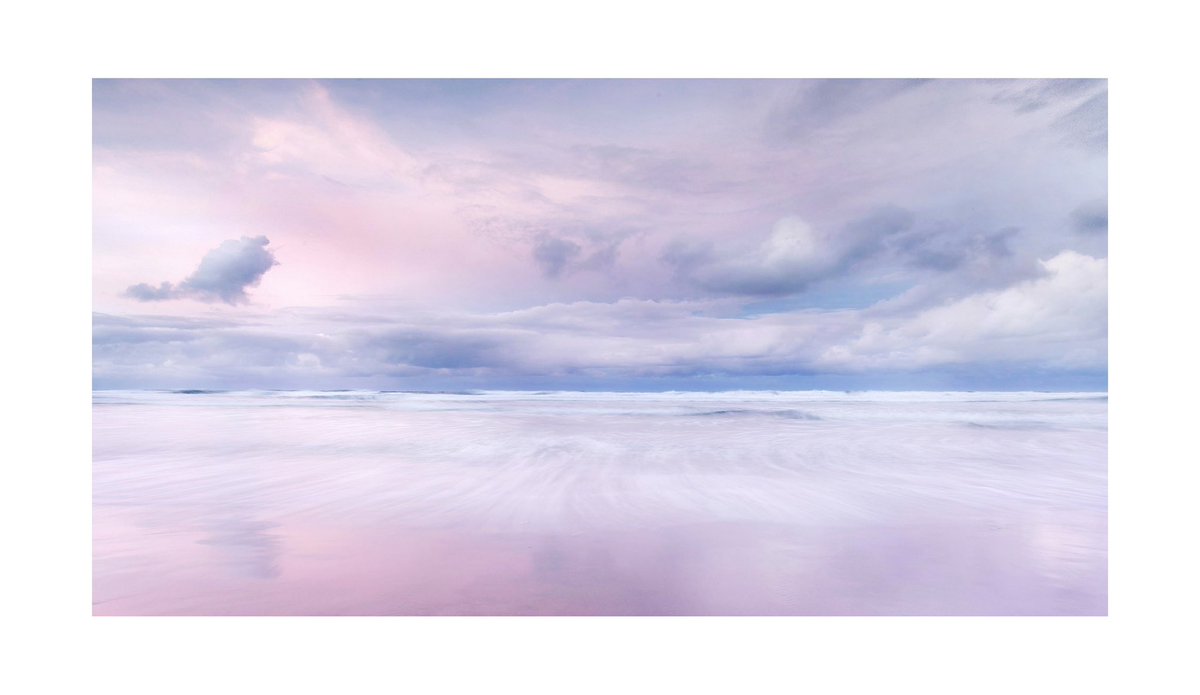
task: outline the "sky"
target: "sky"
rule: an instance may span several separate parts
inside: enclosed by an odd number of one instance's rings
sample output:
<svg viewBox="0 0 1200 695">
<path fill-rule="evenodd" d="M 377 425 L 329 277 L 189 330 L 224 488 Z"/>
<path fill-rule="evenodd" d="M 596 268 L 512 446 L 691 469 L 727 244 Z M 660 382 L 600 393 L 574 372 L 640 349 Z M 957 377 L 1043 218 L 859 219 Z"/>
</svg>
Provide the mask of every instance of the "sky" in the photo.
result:
<svg viewBox="0 0 1200 695">
<path fill-rule="evenodd" d="M 762 389 L 1103 390 L 1107 388 L 1107 83 L 1103 80 L 640 80 L 95 80 L 93 84 L 93 384 L 95 388 L 480 389 L 694 390 Z"/>
</svg>

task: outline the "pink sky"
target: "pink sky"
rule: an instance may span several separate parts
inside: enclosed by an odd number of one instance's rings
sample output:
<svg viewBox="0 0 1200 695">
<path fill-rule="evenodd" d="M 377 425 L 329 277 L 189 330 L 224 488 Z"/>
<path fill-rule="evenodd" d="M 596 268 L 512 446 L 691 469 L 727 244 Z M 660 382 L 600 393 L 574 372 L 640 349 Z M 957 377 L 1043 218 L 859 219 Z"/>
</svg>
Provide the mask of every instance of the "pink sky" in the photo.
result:
<svg viewBox="0 0 1200 695">
<path fill-rule="evenodd" d="M 341 364 L 311 375 L 325 385 L 346 377 L 346 341 L 389 323 L 394 330 L 374 341 L 411 341 L 411 328 L 436 332 L 437 351 L 471 354 L 462 361 L 405 362 L 403 344 L 372 369 L 359 359 L 355 384 L 391 384 L 398 375 L 519 382 L 523 377 L 593 377 L 619 384 L 654 374 L 737 376 L 823 374 L 867 382 L 930 370 L 953 370 L 965 384 L 980 373 L 1002 373 L 1026 385 L 1041 377 L 1103 387 L 1107 362 L 1106 84 L 1096 80 L 569 81 L 98 81 L 94 85 L 94 218 L 93 299 L 99 347 L 95 373 L 98 385 L 303 381 L 302 373 L 270 373 L 271 364 Z M 213 300 L 214 294 L 177 291 L 150 303 L 126 291 L 136 285 L 184 287 L 206 255 L 226 242 L 262 236 L 277 263 L 264 273 L 228 276 L 235 305 Z M 145 339 L 115 337 L 102 328 L 118 316 L 136 331 L 156 331 L 165 317 L 227 323 L 206 348 L 230 352 L 217 361 Z M 529 311 L 592 315 L 599 304 L 609 320 L 530 341 L 509 337 L 545 326 L 506 322 Z M 219 363 L 247 363 L 237 333 L 260 325 L 287 339 L 251 373 L 220 370 Z M 672 315 L 666 343 L 641 321 L 639 307 L 691 307 Z M 296 345 L 334 335 L 325 348 Z"/>
</svg>

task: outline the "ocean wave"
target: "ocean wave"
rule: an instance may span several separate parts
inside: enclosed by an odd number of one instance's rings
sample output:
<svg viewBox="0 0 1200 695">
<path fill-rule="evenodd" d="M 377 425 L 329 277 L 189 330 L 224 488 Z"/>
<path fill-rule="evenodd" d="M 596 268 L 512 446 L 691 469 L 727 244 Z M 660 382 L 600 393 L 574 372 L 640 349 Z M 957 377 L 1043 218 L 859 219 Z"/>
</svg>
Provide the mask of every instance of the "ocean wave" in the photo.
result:
<svg viewBox="0 0 1200 695">
<path fill-rule="evenodd" d="M 93 403 L 96 407 L 126 405 L 255 411 L 269 409 L 331 411 L 351 408 L 353 412 L 406 413 L 476 414 L 481 417 L 539 419 L 545 422 L 566 424 L 600 418 L 615 419 L 629 423 L 639 421 L 656 422 L 664 418 L 720 421 L 723 425 L 746 420 L 820 422 L 825 426 L 943 423 L 977 430 L 1049 428 L 1100 430 L 1107 428 L 1107 397 L 1100 395 L 997 394 L 1003 398 L 984 398 L 977 392 L 895 392 L 875 399 L 838 392 L 794 392 L 614 393 L 549 391 L 535 392 L 499 391 L 467 393 L 463 392 L 272 390 L 225 391 L 201 389 L 173 391 L 94 390 Z"/>
<path fill-rule="evenodd" d="M 819 416 L 803 411 L 791 409 L 779 410 L 739 408 L 690 413 L 687 415 L 702 417 L 711 417 L 766 416 L 787 419 L 812 421 L 821 420 Z"/>
</svg>

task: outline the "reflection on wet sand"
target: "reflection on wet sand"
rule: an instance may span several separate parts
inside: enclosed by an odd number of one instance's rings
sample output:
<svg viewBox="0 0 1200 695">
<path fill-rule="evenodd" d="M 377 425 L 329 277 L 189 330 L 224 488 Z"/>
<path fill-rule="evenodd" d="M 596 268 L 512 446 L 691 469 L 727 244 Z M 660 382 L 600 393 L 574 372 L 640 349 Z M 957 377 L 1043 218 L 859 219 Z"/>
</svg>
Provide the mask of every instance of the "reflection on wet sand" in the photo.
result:
<svg viewBox="0 0 1200 695">
<path fill-rule="evenodd" d="M 273 541 L 252 541 L 237 533 L 188 538 L 164 536 L 133 582 L 112 575 L 96 584 L 95 614 L 310 615 L 1026 615 L 1105 614 L 1106 606 L 1104 549 L 1079 542 L 1098 531 L 1033 523 L 1007 526 L 956 526 L 921 524 L 883 528 L 804 528 L 764 525 L 692 525 L 641 531 L 570 534 L 479 534 L 442 530 L 277 526 Z"/>
</svg>

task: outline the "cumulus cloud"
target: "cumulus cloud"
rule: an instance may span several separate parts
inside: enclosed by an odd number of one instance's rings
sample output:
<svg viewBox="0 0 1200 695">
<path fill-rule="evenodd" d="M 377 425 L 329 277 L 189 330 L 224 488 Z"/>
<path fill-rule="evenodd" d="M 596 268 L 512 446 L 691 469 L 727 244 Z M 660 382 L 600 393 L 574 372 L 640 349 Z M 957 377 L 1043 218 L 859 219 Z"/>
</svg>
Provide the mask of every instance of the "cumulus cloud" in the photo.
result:
<svg viewBox="0 0 1200 695">
<path fill-rule="evenodd" d="M 245 291 L 249 287 L 257 286 L 265 273 L 278 263 L 273 254 L 266 248 L 270 242 L 265 235 L 226 241 L 206 254 L 195 271 L 188 277 L 177 284 L 163 282 L 157 287 L 144 283 L 129 287 L 124 294 L 140 301 L 157 301 L 187 298 L 208 302 L 220 301 L 233 305 L 250 301 Z"/>
<path fill-rule="evenodd" d="M 909 369 L 941 364 L 998 361 L 1029 361 L 1060 368 L 1104 368 L 1107 357 L 1107 260 L 1065 250 L 1041 264 L 1043 275 L 999 290 L 978 293 L 907 315 L 866 319 L 854 340 L 827 348 L 819 359 L 820 366 L 859 369 Z"/>
<path fill-rule="evenodd" d="M 677 241 L 667 247 L 660 256 L 661 261 L 674 267 L 677 273 L 702 288 L 714 292 L 753 296 L 782 296 L 804 291 L 812 283 L 839 273 L 855 263 L 877 252 L 881 247 L 879 242 L 908 228 L 912 222 L 912 214 L 897 207 L 883 207 L 834 231 L 811 225 L 799 217 L 791 216 L 780 219 L 763 242 L 747 252 L 719 258 L 711 244 Z"/>
</svg>

